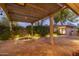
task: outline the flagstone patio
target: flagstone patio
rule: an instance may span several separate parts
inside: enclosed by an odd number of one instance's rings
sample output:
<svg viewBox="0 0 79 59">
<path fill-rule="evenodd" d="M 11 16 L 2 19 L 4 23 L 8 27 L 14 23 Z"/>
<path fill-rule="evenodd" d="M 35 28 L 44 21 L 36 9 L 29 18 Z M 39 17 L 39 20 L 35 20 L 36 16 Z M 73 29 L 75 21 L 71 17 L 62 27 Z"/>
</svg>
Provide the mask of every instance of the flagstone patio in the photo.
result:
<svg viewBox="0 0 79 59">
<path fill-rule="evenodd" d="M 51 45 L 50 40 L 49 38 L 43 38 L 36 40 L 31 40 L 29 41 L 25 40 L 27 41 L 19 40 L 16 42 L 12 40 L 10 40 L 0 43 L 0 55 L 10 55 L 15 56 L 13 55 L 18 56 L 59 56 L 57 55 L 61 56 L 59 55 L 64 56 L 64 55 L 67 56 L 71 55 L 69 56 L 74 55 L 79 55 L 79 41 L 77 37 L 77 39 L 73 38 L 73 39 L 62 37 L 57 37 L 59 38 L 54 38 L 55 42 L 55 45 Z"/>
</svg>

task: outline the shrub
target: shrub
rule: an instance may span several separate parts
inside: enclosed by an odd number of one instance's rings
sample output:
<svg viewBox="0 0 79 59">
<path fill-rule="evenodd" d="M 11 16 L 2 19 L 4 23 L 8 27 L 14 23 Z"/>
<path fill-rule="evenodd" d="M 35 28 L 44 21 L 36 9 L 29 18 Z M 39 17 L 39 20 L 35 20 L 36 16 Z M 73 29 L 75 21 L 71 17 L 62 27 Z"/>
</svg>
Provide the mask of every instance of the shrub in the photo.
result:
<svg viewBox="0 0 79 59">
<path fill-rule="evenodd" d="M 9 27 L 4 26 L 0 25 L 0 40 L 8 40 L 10 38 L 11 34 L 9 28 Z"/>
<path fill-rule="evenodd" d="M 34 34 L 39 34 L 41 36 L 46 36 L 49 32 L 49 27 L 47 26 L 33 26 L 33 30 L 31 27 L 32 26 L 27 26 L 27 28 L 26 28 L 29 34 L 30 33 L 31 34 L 32 29 Z"/>
</svg>

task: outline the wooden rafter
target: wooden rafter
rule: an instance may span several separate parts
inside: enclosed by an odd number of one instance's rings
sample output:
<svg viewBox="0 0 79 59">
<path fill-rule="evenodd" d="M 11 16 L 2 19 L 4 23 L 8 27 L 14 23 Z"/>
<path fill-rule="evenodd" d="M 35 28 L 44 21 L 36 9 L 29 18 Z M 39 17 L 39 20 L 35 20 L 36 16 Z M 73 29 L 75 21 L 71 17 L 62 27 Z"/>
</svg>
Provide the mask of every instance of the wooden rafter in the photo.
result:
<svg viewBox="0 0 79 59">
<path fill-rule="evenodd" d="M 59 6 L 63 8 L 65 6 L 63 4 L 59 3 L 57 3 Z"/>
<path fill-rule="evenodd" d="M 11 4 L 13 5 L 7 5 L 8 10 L 10 11 L 17 12 L 18 14 L 18 12 L 22 14 L 28 14 L 32 15 L 36 17 L 41 17 L 42 15 L 46 15 L 46 13 L 41 12 L 35 9 L 30 8 L 32 9 L 27 8 L 29 7 L 23 8 L 22 6 Z"/>
<path fill-rule="evenodd" d="M 32 4 L 28 3 L 27 2 L 26 7 L 27 5 L 32 7 L 33 8 L 37 9 L 44 12 L 48 13 L 48 11 L 42 8 Z"/>
<path fill-rule="evenodd" d="M 21 22 L 25 22 L 32 23 L 31 21 L 24 20 L 12 17 L 11 16 L 12 20 L 11 21 Z"/>
<path fill-rule="evenodd" d="M 28 10 L 32 10 L 40 15 L 43 14 L 47 14 L 42 12 L 46 12 L 44 10 L 42 7 L 43 10 L 38 10 L 41 8 L 35 5 L 30 6 L 32 5 L 30 4 L 29 6 L 29 3 L 25 4 L 27 3 L 23 4 L 26 6 L 21 6 L 17 4 L 16 3 L 17 8 Z M 31 7 L 34 6 L 36 7 Z M 14 5 L 15 5 L 15 4 L 14 3 Z M 28 4 L 28 5 L 27 6 L 27 4 Z M 38 12 L 37 13 L 37 11 L 38 11 Z"/>
<path fill-rule="evenodd" d="M 53 13 L 53 12 L 50 13 L 46 15 L 39 19 L 40 20 L 41 20 L 50 16 L 51 15 L 56 13 L 62 10 L 68 8 L 65 6 L 61 8 Z M 39 20 L 35 20 L 34 22 L 38 21 Z"/>
<path fill-rule="evenodd" d="M 26 4 L 24 3 L 16 3 L 19 5 L 24 6 Z"/>
<path fill-rule="evenodd" d="M 17 13 L 9 11 L 10 14 L 14 14 L 20 16 L 29 17 L 38 19 L 40 18 L 27 14 L 23 14 L 19 13 L 15 12 Z"/>
<path fill-rule="evenodd" d="M 55 13 L 60 10 L 60 8 L 62 8 L 63 5 L 62 4 L 42 4 L 42 5 L 41 4 L 23 3 L 23 4 L 7 4 L 7 8 L 6 9 L 8 10 L 9 15 L 11 15 L 11 17 L 12 19 L 20 19 L 21 22 L 21 19 L 22 19 L 22 21 L 33 22 L 44 19 L 45 18 L 56 12 Z M 27 19 L 24 19 L 25 17 L 29 17 Z M 19 17 L 19 18 L 16 18 Z M 15 17 L 15 16 L 17 16 Z M 20 18 L 22 18 L 20 19 Z M 43 6 L 42 5 L 43 5 Z M 56 7 L 56 8 L 55 7 Z M 24 20 L 23 19 L 24 19 Z"/>
<path fill-rule="evenodd" d="M 26 19 L 22 16 L 12 15 L 11 19 L 12 17 L 11 21 L 17 21 L 26 22 L 33 23 L 33 19 L 36 20 L 35 18 L 26 18 Z"/>
<path fill-rule="evenodd" d="M 67 6 L 77 14 L 79 15 L 79 4 L 77 3 L 66 3 Z"/>
</svg>

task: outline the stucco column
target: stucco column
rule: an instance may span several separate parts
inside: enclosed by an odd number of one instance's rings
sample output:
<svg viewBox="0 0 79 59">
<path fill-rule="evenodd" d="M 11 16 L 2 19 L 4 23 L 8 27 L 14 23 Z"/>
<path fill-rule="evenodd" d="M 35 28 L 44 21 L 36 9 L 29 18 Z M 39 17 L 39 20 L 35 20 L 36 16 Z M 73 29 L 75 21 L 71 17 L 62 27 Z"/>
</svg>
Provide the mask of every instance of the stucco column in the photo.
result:
<svg viewBox="0 0 79 59">
<path fill-rule="evenodd" d="M 52 14 L 50 17 L 50 40 L 51 44 L 53 44 L 54 46 L 55 42 L 53 38 L 53 36 L 54 26 L 53 22 L 54 24 L 54 16 Z"/>
</svg>

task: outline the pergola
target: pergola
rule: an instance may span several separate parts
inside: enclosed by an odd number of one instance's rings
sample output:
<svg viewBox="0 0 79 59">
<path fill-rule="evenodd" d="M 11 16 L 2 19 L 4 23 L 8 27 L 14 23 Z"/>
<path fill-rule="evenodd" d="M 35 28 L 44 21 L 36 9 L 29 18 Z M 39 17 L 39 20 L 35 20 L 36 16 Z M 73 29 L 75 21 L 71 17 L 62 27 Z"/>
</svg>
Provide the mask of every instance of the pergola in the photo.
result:
<svg viewBox="0 0 79 59">
<path fill-rule="evenodd" d="M 30 22 L 32 24 L 37 21 L 41 20 L 47 17 L 50 17 L 50 35 L 51 43 L 54 44 L 53 35 L 53 27 L 54 29 L 53 25 L 53 21 L 55 13 L 60 12 L 58 11 L 62 10 L 66 8 L 69 8 L 75 12 L 77 14 L 79 14 L 79 4 L 71 3 L 3 3 L 5 4 L 0 4 L 0 5 L 3 9 L 5 12 L 7 16 L 10 21 L 17 21 L 26 22 Z"/>
</svg>

